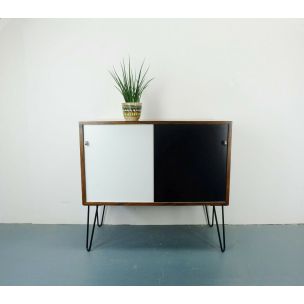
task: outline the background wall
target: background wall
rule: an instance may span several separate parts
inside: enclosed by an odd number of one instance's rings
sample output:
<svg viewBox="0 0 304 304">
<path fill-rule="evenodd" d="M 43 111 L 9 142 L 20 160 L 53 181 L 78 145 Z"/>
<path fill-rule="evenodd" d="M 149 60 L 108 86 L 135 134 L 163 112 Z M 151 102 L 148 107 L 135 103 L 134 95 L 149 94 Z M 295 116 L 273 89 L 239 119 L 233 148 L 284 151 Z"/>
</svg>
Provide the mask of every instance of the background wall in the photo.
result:
<svg viewBox="0 0 304 304">
<path fill-rule="evenodd" d="M 304 20 L 185 20 L 139 20 L 32 20 L 0 20 L 0 222 L 63 223 L 86 223 L 86 209 L 81 206 L 78 120 L 121 119 L 121 97 L 114 87 L 108 71 L 114 65 L 118 66 L 121 59 L 129 56 L 138 67 L 143 57 L 150 66 L 150 75 L 156 77 L 143 96 L 143 119 L 170 120 L 195 120 L 212 119 L 233 121 L 232 169 L 231 176 L 231 206 L 226 209 L 226 222 L 234 224 L 277 223 L 304 223 L 304 217 L 304 118 Z M 201 207 L 110 207 L 107 211 L 106 223 L 153 224 L 199 224 L 205 222 Z"/>
</svg>

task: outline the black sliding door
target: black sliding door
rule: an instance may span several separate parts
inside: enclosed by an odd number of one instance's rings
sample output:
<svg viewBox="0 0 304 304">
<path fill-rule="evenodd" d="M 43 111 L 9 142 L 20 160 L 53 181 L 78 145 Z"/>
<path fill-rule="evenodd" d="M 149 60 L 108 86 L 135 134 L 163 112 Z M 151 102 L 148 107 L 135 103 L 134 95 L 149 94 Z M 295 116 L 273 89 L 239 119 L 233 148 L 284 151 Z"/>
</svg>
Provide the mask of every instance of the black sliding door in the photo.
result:
<svg viewBox="0 0 304 304">
<path fill-rule="evenodd" d="M 226 191 L 226 172 L 228 124 L 156 124 L 154 127 L 154 202 L 200 202 L 225 201 Z"/>
</svg>

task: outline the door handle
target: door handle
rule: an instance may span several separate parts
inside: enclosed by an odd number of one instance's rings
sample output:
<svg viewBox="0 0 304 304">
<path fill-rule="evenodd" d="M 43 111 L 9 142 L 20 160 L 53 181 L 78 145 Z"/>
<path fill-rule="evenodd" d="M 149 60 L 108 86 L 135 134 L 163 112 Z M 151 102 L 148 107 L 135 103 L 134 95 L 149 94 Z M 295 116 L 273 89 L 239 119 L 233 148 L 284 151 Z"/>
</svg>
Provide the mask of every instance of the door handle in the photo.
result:
<svg viewBox="0 0 304 304">
<path fill-rule="evenodd" d="M 90 145 L 89 141 L 86 140 L 84 143 L 85 146 L 89 146 Z"/>
</svg>

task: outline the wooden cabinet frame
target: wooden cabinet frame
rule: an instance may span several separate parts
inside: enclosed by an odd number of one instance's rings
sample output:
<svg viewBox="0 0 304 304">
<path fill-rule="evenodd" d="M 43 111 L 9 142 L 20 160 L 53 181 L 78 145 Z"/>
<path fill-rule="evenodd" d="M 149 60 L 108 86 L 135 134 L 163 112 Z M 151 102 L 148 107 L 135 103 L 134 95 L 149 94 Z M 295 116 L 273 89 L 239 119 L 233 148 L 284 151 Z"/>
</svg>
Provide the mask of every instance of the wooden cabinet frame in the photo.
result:
<svg viewBox="0 0 304 304">
<path fill-rule="evenodd" d="M 120 121 L 80 121 L 79 124 L 80 148 L 81 181 L 82 193 L 82 204 L 85 206 L 93 206 L 108 205 L 117 206 L 121 205 L 138 206 L 188 206 L 192 205 L 229 206 L 230 184 L 231 153 L 232 127 L 232 121 L 140 121 L 136 122 Z M 148 124 L 152 125 L 161 124 L 201 124 L 199 125 L 208 124 L 228 124 L 228 132 L 226 172 L 226 196 L 225 201 L 197 202 L 129 202 L 88 202 L 86 192 L 86 178 L 85 159 L 84 136 L 84 125 L 127 125 L 129 124 Z"/>
</svg>

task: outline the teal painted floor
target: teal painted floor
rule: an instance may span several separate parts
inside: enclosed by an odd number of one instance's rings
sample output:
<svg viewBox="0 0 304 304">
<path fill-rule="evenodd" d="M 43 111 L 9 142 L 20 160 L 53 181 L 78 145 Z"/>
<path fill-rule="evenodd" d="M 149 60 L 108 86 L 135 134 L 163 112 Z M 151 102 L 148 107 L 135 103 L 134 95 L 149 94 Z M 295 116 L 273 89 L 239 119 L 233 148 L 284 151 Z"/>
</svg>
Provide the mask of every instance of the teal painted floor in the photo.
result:
<svg viewBox="0 0 304 304">
<path fill-rule="evenodd" d="M 304 225 L 272 225 L 226 226 L 227 248 L 225 253 L 220 253 L 216 229 L 203 226 L 103 226 L 95 231 L 92 251 L 88 253 L 85 249 L 85 225 L 42 225 L 20 224 L 0 224 L 0 285 L 304 285 Z"/>
</svg>

